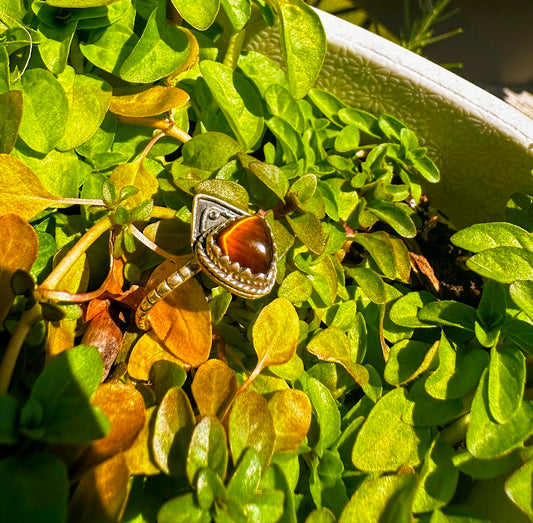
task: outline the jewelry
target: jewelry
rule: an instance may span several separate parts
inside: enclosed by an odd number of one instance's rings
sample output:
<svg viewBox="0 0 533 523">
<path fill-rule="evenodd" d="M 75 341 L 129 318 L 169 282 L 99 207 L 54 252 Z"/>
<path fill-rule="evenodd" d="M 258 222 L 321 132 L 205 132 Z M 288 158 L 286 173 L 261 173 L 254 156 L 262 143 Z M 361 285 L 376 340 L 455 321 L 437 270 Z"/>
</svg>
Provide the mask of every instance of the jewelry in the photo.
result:
<svg viewBox="0 0 533 523">
<path fill-rule="evenodd" d="M 194 197 L 192 211 L 191 246 L 195 258 L 173 273 L 160 283 L 144 297 L 136 312 L 136 323 L 140 329 L 148 330 L 150 327 L 147 315 L 156 303 L 163 299 L 184 282 L 202 270 L 217 283 L 236 295 L 249 299 L 256 299 L 269 293 L 275 284 L 277 268 L 277 254 L 272 231 L 267 221 L 259 215 L 252 215 L 216 197 L 199 194 Z"/>
</svg>

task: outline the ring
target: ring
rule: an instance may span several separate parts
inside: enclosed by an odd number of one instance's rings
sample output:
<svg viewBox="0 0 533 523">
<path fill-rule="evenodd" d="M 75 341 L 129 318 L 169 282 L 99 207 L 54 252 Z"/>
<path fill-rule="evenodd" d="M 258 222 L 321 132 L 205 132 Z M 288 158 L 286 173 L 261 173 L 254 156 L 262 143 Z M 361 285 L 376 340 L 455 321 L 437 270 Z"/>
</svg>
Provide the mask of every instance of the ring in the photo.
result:
<svg viewBox="0 0 533 523">
<path fill-rule="evenodd" d="M 180 285 L 202 270 L 214 281 L 236 295 L 249 299 L 259 298 L 269 293 L 275 284 L 277 269 L 277 253 L 273 235 L 269 224 L 263 217 L 249 213 L 213 196 L 198 194 L 193 199 L 192 214 L 191 243 L 194 259 L 173 273 L 160 283 L 145 296 L 136 311 L 136 325 L 143 330 L 148 330 L 150 326 L 147 316 L 152 308 Z"/>
</svg>

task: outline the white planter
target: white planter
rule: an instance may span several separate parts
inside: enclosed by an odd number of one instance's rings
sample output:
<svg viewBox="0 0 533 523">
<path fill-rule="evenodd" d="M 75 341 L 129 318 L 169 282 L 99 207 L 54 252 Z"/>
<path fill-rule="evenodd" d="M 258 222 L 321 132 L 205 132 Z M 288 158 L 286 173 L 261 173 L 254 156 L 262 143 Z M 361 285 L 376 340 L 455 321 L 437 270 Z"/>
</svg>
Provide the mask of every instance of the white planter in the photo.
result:
<svg viewBox="0 0 533 523">
<path fill-rule="evenodd" d="M 443 68 L 385 39 L 327 13 L 318 11 L 324 25 L 328 40 L 328 53 L 317 86 L 331 91 L 348 104 L 374 112 L 386 112 L 402 120 L 416 132 L 441 170 L 442 176 L 440 184 L 425 187 L 433 203 L 458 229 L 474 222 L 499 220 L 503 218 L 506 201 L 513 192 L 520 190 L 533 191 L 533 121 L 501 100 Z M 281 57 L 276 33 L 270 30 L 265 29 L 256 33 L 248 45 L 275 57 Z"/>
</svg>

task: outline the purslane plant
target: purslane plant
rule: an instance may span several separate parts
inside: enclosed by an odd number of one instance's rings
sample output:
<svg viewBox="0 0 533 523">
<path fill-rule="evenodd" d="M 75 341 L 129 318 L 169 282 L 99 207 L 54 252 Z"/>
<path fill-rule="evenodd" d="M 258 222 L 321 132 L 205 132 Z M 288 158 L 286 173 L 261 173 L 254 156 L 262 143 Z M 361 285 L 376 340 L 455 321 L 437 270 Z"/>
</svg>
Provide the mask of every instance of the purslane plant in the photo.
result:
<svg viewBox="0 0 533 523">
<path fill-rule="evenodd" d="M 475 254 L 465 263 L 484 280 L 473 303 L 442 298 L 439 281 L 419 245 L 421 236 L 432 236 L 421 183 L 437 183 L 440 174 L 413 132 L 395 118 L 350 107 L 328 92 L 313 88 L 325 51 L 325 36 L 316 13 L 300 0 L 102 1 L 0 2 L 3 39 L 0 45 L 0 227 L 4 247 L 0 257 L 4 353 L 0 365 L 0 481 L 5 487 L 0 506 L 13 520 L 234 521 L 358 521 L 391 520 L 448 521 L 485 516 L 487 507 L 476 505 L 476 492 L 490 487 L 508 497 L 497 509 L 531 515 L 531 465 L 527 442 L 533 431 L 533 413 L 527 387 L 531 334 L 533 262 L 529 196 L 517 194 L 508 205 L 509 223 L 475 225 L 451 237 L 456 247 Z M 135 311 L 147 291 L 191 258 L 190 232 L 193 195 L 209 195 L 268 220 L 278 251 L 277 283 L 271 294 L 257 300 L 240 299 L 202 274 L 187 281 L 150 311 L 147 333 L 135 326 Z M 269 24 L 278 22 L 284 66 L 243 47 L 252 9 Z"/>
</svg>

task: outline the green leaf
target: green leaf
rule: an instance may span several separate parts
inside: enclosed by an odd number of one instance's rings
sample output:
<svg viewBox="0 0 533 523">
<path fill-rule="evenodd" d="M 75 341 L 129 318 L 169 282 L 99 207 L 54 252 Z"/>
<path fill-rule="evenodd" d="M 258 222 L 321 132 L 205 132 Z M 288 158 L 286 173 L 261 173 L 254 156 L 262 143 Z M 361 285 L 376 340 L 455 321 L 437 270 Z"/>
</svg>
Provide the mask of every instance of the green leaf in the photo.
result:
<svg viewBox="0 0 533 523">
<path fill-rule="evenodd" d="M 272 116 L 277 116 L 292 126 L 292 128 L 300 133 L 305 132 L 305 119 L 298 103 L 285 87 L 277 84 L 273 84 L 264 93 L 265 99 L 268 109 Z"/>
<path fill-rule="evenodd" d="M 252 446 L 244 451 L 228 484 L 228 493 L 233 497 L 242 503 L 249 499 L 255 492 L 259 485 L 264 468 L 262 459 L 257 450 Z"/>
<path fill-rule="evenodd" d="M 315 452 L 320 456 L 324 453 L 325 449 L 330 448 L 341 434 L 341 426 L 340 413 L 335 401 L 327 387 L 317 380 L 311 377 L 308 384 L 308 392 L 319 426 L 319 436 L 314 448 Z"/>
<path fill-rule="evenodd" d="M 459 476 L 459 471 L 455 467 L 452 459 L 454 455 L 454 449 L 450 446 L 436 439 L 426 456 L 424 462 L 421 472 L 421 479 L 418 485 L 413 505 L 413 512 L 418 513 L 428 512 L 447 505 L 451 500 L 455 492 Z"/>
<path fill-rule="evenodd" d="M 470 269 L 484 277 L 493 279 L 502 283 L 511 283 L 517 280 L 533 280 L 533 252 L 520 247 L 497 247 L 479 252 L 467 260 L 467 265 Z"/>
<path fill-rule="evenodd" d="M 354 125 L 367 134 L 376 138 L 381 138 L 383 134 L 378 124 L 378 119 L 373 115 L 360 109 L 352 108 L 345 108 L 347 107 L 339 109 L 338 114 L 339 119 L 345 124 L 350 125 Z"/>
<path fill-rule="evenodd" d="M 105 436 L 109 428 L 109 424 L 105 416 L 96 408 L 90 405 L 89 400 L 101 381 L 103 373 L 103 364 L 98 350 L 92 346 L 80 345 L 63 352 L 56 356 L 45 368 L 34 383 L 29 399 L 39 402 L 43 409 L 43 417 L 41 426 L 44 430 L 43 439 L 50 442 L 75 443 L 84 443 Z"/>
<path fill-rule="evenodd" d="M 296 270 L 287 275 L 281 284 L 278 290 L 278 296 L 286 298 L 294 304 L 298 305 L 304 302 L 311 296 L 313 289 L 311 281 L 306 275 Z"/>
<path fill-rule="evenodd" d="M 48 70 L 57 75 L 62 73 L 66 65 L 70 50 L 71 43 L 77 28 L 77 21 L 64 25 L 54 25 L 53 27 L 47 24 L 39 23 L 38 32 L 41 37 L 41 41 L 38 47 L 40 55 Z"/>
<path fill-rule="evenodd" d="M 218 419 L 210 417 L 204 417 L 196 426 L 192 435 L 188 453 L 186 466 L 187 476 L 191 485 L 194 485 L 197 473 L 203 468 L 208 468 L 214 471 L 221 479 L 225 478 L 228 456 L 228 451 L 226 445 L 226 437 L 224 429 Z"/>
<path fill-rule="evenodd" d="M 411 511 L 411 503 L 397 503 L 398 497 L 405 488 L 413 494 L 416 487 L 416 475 L 407 473 L 402 475 L 398 474 L 386 475 L 365 481 L 355 492 L 345 507 L 339 519 L 339 523 L 366 523 L 370 521 L 376 521 L 406 523 L 412 520 Z M 386 517 L 391 508 L 397 508 L 401 513 L 395 512 L 396 519 Z"/>
<path fill-rule="evenodd" d="M 158 408 L 154 425 L 153 450 L 155 460 L 160 468 L 167 474 L 179 477 L 185 473 L 187 452 L 195 424 L 194 414 L 188 398 L 184 391 L 179 387 L 173 387 L 167 391 Z"/>
<path fill-rule="evenodd" d="M 307 350 L 322 360 L 339 363 L 347 370 L 357 383 L 361 386 L 365 385 L 368 381 L 369 377 L 367 369 L 361 365 L 353 361 L 350 341 L 345 333 L 338 327 L 332 326 L 318 332 L 310 341 L 307 346 Z"/>
<path fill-rule="evenodd" d="M 6 154 L 10 153 L 14 146 L 17 139 L 23 114 L 23 95 L 22 91 L 16 90 L 0 93 L 0 114 L 4 115 L 0 122 L 0 154 Z"/>
<path fill-rule="evenodd" d="M 439 367 L 428 378 L 425 384 L 426 391 L 433 397 L 440 400 L 461 398 L 471 392 L 476 386 L 484 370 L 488 364 L 488 356 L 486 351 L 474 348 L 469 350 L 452 342 L 442 332 L 438 351 L 439 359 Z"/>
<path fill-rule="evenodd" d="M 17 426 L 19 414 L 19 403 L 16 398 L 7 394 L 0 395 L 0 444 L 5 445 L 12 445 L 18 442 Z"/>
<path fill-rule="evenodd" d="M 321 69 L 326 51 L 326 35 L 318 15 L 302 0 L 274 0 L 279 11 L 281 27 L 281 45 L 285 60 L 289 84 L 292 95 L 296 98 L 301 98 L 305 96 L 314 83 Z"/>
<path fill-rule="evenodd" d="M 404 465 L 415 466 L 419 464 L 425 451 L 429 444 L 429 429 L 414 427 L 402 421 L 402 414 L 407 404 L 406 391 L 402 388 L 397 388 L 384 395 L 375 405 L 366 419 L 359 432 L 352 451 L 352 461 L 356 468 L 369 472 L 394 471 Z"/>
<path fill-rule="evenodd" d="M 204 0 L 198 3 L 192 3 L 188 0 L 172 0 L 172 3 L 178 12 L 183 18 L 187 22 L 196 29 L 203 31 L 210 27 L 214 21 L 220 6 L 220 0 Z"/>
<path fill-rule="evenodd" d="M 529 518 L 533 518 L 533 486 L 532 482 L 533 474 L 533 459 L 524 464 L 521 468 L 512 474 L 505 482 L 505 491 L 508 496 Z"/>
<path fill-rule="evenodd" d="M 338 134 L 335 139 L 334 146 L 335 150 L 340 153 L 352 152 L 356 151 L 359 147 L 360 135 L 359 127 L 353 124 L 349 124 L 344 127 L 341 130 Z"/>
<path fill-rule="evenodd" d="M 221 199 L 239 208 L 246 210 L 248 209 L 249 197 L 247 192 L 242 185 L 239 184 L 230 180 L 213 179 L 210 179 L 199 182 L 194 188 L 195 193 L 213 196 Z"/>
<path fill-rule="evenodd" d="M 252 161 L 247 164 L 247 168 L 281 200 L 284 201 L 284 199 L 289 187 L 289 182 L 284 172 L 276 165 L 258 161 Z"/>
<path fill-rule="evenodd" d="M 240 70 L 244 73 L 246 77 L 250 79 L 258 89 L 263 96 L 271 85 L 288 88 L 287 78 L 284 72 L 274 60 L 261 53 L 253 51 L 247 51 L 239 56 L 238 65 Z M 227 0 L 230 1 L 240 1 L 238 0 Z"/>
<path fill-rule="evenodd" d="M 23 522 L 48 523 L 52 521 L 67 521 L 67 505 L 69 494 L 69 484 L 66 466 L 62 461 L 50 453 L 39 453 L 19 454 L 0 461 L 0 481 L 3 486 L 3 492 L 0 498 L 0 509 L 8 520 Z"/>
<path fill-rule="evenodd" d="M 225 134 L 218 132 L 207 132 L 195 136 L 184 144 L 182 148 L 183 164 L 196 168 L 208 171 L 214 171 L 221 168 L 233 157 L 242 151 L 242 147 L 231 137 Z"/>
<path fill-rule="evenodd" d="M 432 326 L 422 322 L 418 318 L 418 311 L 426 304 L 437 300 L 434 295 L 426 291 L 413 291 L 403 296 L 394 302 L 389 312 L 389 317 L 391 321 L 400 326 L 411 328 L 432 328 Z"/>
<path fill-rule="evenodd" d="M 200 71 L 217 103 L 227 119 L 240 144 L 247 150 L 255 150 L 263 133 L 264 123 L 262 113 L 262 101 L 254 87 L 244 76 L 223 64 L 209 60 L 205 60 L 200 63 Z"/>
<path fill-rule="evenodd" d="M 251 12 L 251 4 L 250 0 L 220 0 L 221 5 L 232 25 L 233 29 L 237 32 L 244 28 L 250 18 Z"/>
<path fill-rule="evenodd" d="M 13 85 L 13 89 L 23 91 L 23 115 L 19 130 L 20 136 L 28 146 L 37 151 L 45 154 L 51 151 L 63 136 L 69 111 L 68 100 L 63 87 L 51 72 L 43 69 L 31 69 L 26 71 L 20 80 Z"/>
<path fill-rule="evenodd" d="M 278 522 L 283 514 L 284 508 L 284 493 L 279 490 L 264 490 L 253 495 L 243 507 L 247 515 L 252 519 L 267 523 L 273 523 Z"/>
<path fill-rule="evenodd" d="M 335 123 L 339 124 L 340 120 L 338 116 L 341 110 L 345 110 L 346 105 L 342 102 L 333 94 L 327 91 L 315 88 L 309 91 L 308 96 L 312 103 L 330 120 Z"/>
<path fill-rule="evenodd" d="M 403 281 L 408 281 L 410 272 L 410 260 L 408 252 L 401 239 L 390 236 L 387 232 L 379 231 L 374 233 L 359 233 L 355 236 L 354 241 L 360 244 L 367 250 L 384 277 L 391 279 L 399 278 Z"/>
<path fill-rule="evenodd" d="M 490 222 L 492 223 L 475 224 L 459 231 L 453 235 L 450 239 L 454 245 L 475 253 L 498 247 L 522 247 L 529 250 L 533 250 L 533 240 L 531 236 L 527 231 L 516 225 L 505 222 Z"/>
<path fill-rule="evenodd" d="M 112 73 L 118 76 L 119 72 L 124 60 L 133 50 L 139 39 L 135 34 L 132 28 L 119 21 L 99 31 L 92 31 L 89 36 L 87 42 L 80 42 L 80 49 L 85 58 L 93 64 L 107 72 Z"/>
<path fill-rule="evenodd" d="M 246 390 L 237 396 L 233 403 L 229 421 L 229 443 L 234 464 L 237 464 L 245 452 L 247 448 L 251 447 L 257 452 L 260 464 L 263 469 L 267 467 L 273 454 L 275 441 L 275 433 L 273 419 L 266 399 L 257 392 Z"/>
<path fill-rule="evenodd" d="M 119 75 L 123 80 L 134 83 L 151 83 L 169 75 L 186 62 L 191 51 L 188 36 L 183 29 L 173 24 L 166 24 L 165 9 L 157 8 L 151 15 L 139 40 L 127 58 L 120 67 Z"/>
<path fill-rule="evenodd" d="M 68 67 L 60 78 L 69 102 L 69 112 L 65 127 L 65 133 L 56 145 L 57 149 L 64 151 L 71 150 L 88 141 L 98 130 L 108 110 L 112 94 L 111 86 L 103 80 L 91 76 L 76 74 Z"/>
<path fill-rule="evenodd" d="M 225 502 L 227 498 L 227 493 L 221 478 L 212 470 L 207 468 L 204 468 L 199 471 L 196 483 L 196 493 L 199 505 L 202 509 L 207 510 L 211 508 L 215 502 Z"/>
<path fill-rule="evenodd" d="M 413 238 L 417 233 L 416 227 L 410 216 L 412 210 L 405 204 L 397 202 L 388 202 L 376 200 L 369 201 L 366 209 L 374 214 L 381 220 L 389 225 L 400 235 L 407 238 Z"/>
<path fill-rule="evenodd" d="M 491 416 L 499 423 L 504 423 L 510 419 L 518 409 L 522 400 L 524 390 L 526 375 L 526 361 L 524 355 L 515 344 L 501 347 L 493 346 L 491 350 L 488 379 L 488 393 Z"/>
<path fill-rule="evenodd" d="M 482 374 L 472 405 L 470 422 L 466 435 L 466 447 L 475 458 L 488 459 L 497 457 L 507 454 L 520 445 L 533 433 L 533 403 L 529 400 L 523 399 L 514 415 L 504 423 L 497 423 L 490 414 L 489 385 L 488 369 Z"/>
<path fill-rule="evenodd" d="M 430 427 L 444 425 L 458 417 L 463 411 L 464 408 L 462 399 L 436 399 L 427 393 L 425 386 L 428 377 L 422 377 L 414 382 L 409 391 L 406 407 L 401 417 L 405 422 L 415 426 L 425 426 Z"/>
<path fill-rule="evenodd" d="M 155 396 L 159 402 L 163 399 L 168 390 L 174 387 L 182 387 L 187 378 L 187 374 L 183 368 L 174 362 L 163 360 L 158 360 L 153 363 L 149 373 L 149 380 L 152 386 Z"/>
<path fill-rule="evenodd" d="M 319 219 L 314 215 L 310 213 L 306 213 L 304 214 L 295 214 L 291 216 L 287 216 L 287 220 L 296 237 L 301 240 L 304 245 L 317 255 L 322 253 L 326 244 L 326 239 Z"/>
<path fill-rule="evenodd" d="M 212 520 L 209 512 L 199 506 L 196 497 L 193 493 L 189 493 L 173 498 L 163 503 L 157 514 L 157 519 L 158 523 L 210 523 Z"/>
<path fill-rule="evenodd" d="M 533 318 L 533 281 L 521 280 L 517 280 L 510 284 L 509 291 L 510 295 L 515 304 L 531 318 Z"/>
<path fill-rule="evenodd" d="M 158 189 L 158 184 L 156 179 L 146 168 L 142 159 L 132 162 L 119 165 L 111 172 L 109 179 L 115 184 L 117 191 L 121 192 L 125 187 L 133 187 L 137 189 L 135 193 L 127 198 L 126 206 L 131 210 L 143 202 L 152 198 Z"/>
<path fill-rule="evenodd" d="M 364 295 L 373 302 L 379 304 L 385 304 L 388 300 L 387 291 L 384 283 L 381 277 L 374 271 L 368 268 L 362 267 L 355 267 L 346 269 L 346 274 L 350 277 L 354 279 L 357 284 L 361 289 Z"/>
<path fill-rule="evenodd" d="M 455 467 L 461 472 L 470 476 L 476 479 L 491 479 L 500 476 L 507 476 L 511 471 L 516 470 L 518 465 L 522 462 L 519 449 L 503 456 L 492 459 L 478 459 L 471 455 L 467 449 L 462 449 L 456 453 L 453 459 Z"/>
<path fill-rule="evenodd" d="M 531 233 L 533 229 L 533 222 L 532 215 L 533 213 L 532 196 L 529 195 L 522 192 L 513 193 L 506 204 L 505 215 L 507 221 L 521 227 Z"/>
<path fill-rule="evenodd" d="M 388 360 L 386 364 L 383 376 L 388 383 L 394 386 L 399 386 L 411 381 L 417 377 L 429 367 L 439 346 L 438 341 L 432 344 L 411 339 L 405 339 L 395 344 L 391 347 Z"/>
<path fill-rule="evenodd" d="M 420 321 L 435 325 L 449 326 L 458 327 L 465 330 L 474 331 L 474 324 L 477 318 L 476 309 L 473 307 L 463 303 L 450 300 L 442 300 L 440 301 L 430 301 L 421 308 L 418 313 L 418 318 Z"/>
</svg>

